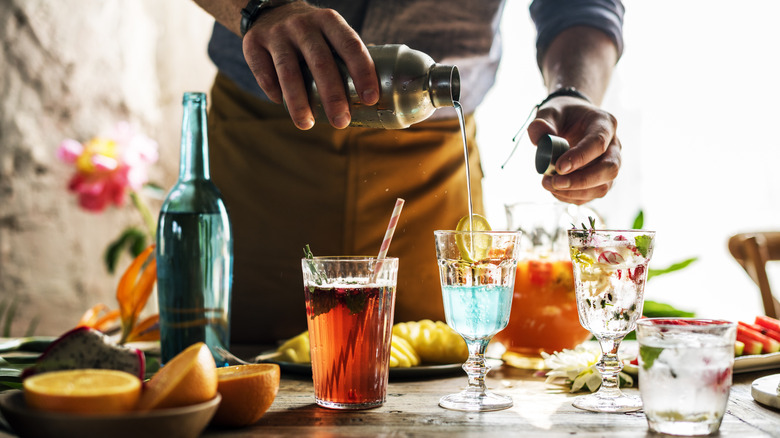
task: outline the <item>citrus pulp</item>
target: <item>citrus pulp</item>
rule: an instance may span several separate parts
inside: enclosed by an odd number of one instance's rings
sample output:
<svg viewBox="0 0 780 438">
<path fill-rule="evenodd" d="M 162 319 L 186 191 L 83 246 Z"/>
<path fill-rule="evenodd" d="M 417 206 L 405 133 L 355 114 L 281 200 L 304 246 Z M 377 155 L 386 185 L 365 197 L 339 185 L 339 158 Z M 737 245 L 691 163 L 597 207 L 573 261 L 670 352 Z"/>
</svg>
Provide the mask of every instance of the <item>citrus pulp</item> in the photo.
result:
<svg viewBox="0 0 780 438">
<path fill-rule="evenodd" d="M 124 371 L 100 369 L 79 369 L 75 370 L 56 371 L 40 374 L 27 378 L 23 381 L 24 397 L 28 406 L 35 409 L 58 412 L 85 414 L 115 414 L 127 412 L 134 408 L 141 393 L 141 380 L 137 377 Z"/>
</svg>

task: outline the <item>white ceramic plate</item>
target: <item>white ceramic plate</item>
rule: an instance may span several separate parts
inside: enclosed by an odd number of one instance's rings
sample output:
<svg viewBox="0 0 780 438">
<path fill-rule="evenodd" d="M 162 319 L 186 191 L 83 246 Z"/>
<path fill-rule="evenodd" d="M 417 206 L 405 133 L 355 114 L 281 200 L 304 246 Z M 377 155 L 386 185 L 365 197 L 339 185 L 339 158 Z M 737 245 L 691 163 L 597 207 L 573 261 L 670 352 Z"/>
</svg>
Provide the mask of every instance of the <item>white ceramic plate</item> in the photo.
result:
<svg viewBox="0 0 780 438">
<path fill-rule="evenodd" d="M 776 369 L 780 369 L 780 353 L 772 353 L 768 354 L 739 356 L 735 358 L 733 369 L 733 373 L 745 373 L 757 371 Z M 624 364 L 624 372 L 636 376 L 638 373 L 638 369 L 636 365 L 630 364 Z"/>
<path fill-rule="evenodd" d="M 778 386 L 780 383 L 780 374 L 774 374 L 757 379 L 752 383 L 751 390 L 751 395 L 757 402 L 771 407 L 780 409 L 780 397 L 777 392 Z"/>
<path fill-rule="evenodd" d="M 220 395 L 207 402 L 179 408 L 163 409 L 143 413 L 135 412 L 120 415 L 90 416 L 38 411 L 30 408 L 25 403 L 22 391 L 14 390 L 0 394 L 0 410 L 8 423 L 21 438 L 57 438 L 66 437 L 95 438 L 197 438 L 207 426 L 217 409 L 221 399 Z"/>
<path fill-rule="evenodd" d="M 780 353 L 769 353 L 771 354 L 751 355 L 739 356 L 735 358 L 734 367 L 733 369 L 735 373 L 748 372 L 773 369 L 777 368 L 780 369 Z"/>
</svg>

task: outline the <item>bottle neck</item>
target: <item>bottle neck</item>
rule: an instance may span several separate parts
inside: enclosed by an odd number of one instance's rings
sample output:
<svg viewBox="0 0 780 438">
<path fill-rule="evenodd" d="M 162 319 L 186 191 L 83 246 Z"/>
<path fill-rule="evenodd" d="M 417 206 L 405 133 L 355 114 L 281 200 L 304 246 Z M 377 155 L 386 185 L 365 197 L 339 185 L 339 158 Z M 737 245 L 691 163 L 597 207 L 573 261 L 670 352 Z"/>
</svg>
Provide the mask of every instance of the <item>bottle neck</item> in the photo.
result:
<svg viewBox="0 0 780 438">
<path fill-rule="evenodd" d="M 204 93 L 184 93 L 183 104 L 183 113 L 181 143 L 179 180 L 210 179 L 209 168 L 207 119 L 206 110 L 206 97 Z"/>
</svg>

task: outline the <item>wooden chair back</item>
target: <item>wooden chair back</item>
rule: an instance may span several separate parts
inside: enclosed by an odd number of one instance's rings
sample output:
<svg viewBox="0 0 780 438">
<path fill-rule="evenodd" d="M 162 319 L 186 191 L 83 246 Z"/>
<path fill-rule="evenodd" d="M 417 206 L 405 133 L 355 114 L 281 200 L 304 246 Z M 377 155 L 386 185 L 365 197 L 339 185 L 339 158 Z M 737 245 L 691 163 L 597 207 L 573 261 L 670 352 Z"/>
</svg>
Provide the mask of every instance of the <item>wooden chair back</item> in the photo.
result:
<svg viewBox="0 0 780 438">
<path fill-rule="evenodd" d="M 743 268 L 754 282 L 758 285 L 761 295 L 765 313 L 768 317 L 777 318 L 780 313 L 780 302 L 772 293 L 766 269 L 767 262 L 780 260 L 780 231 L 775 232 L 757 232 L 736 234 L 729 239 L 728 246 L 730 252 Z"/>
</svg>

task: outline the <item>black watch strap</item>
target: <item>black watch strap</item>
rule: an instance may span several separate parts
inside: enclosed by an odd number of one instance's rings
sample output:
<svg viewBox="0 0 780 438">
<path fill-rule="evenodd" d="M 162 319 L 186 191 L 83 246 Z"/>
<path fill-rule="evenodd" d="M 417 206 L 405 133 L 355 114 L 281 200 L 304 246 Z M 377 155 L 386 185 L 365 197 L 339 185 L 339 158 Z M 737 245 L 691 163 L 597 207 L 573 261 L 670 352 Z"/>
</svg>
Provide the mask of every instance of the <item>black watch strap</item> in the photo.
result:
<svg viewBox="0 0 780 438">
<path fill-rule="evenodd" d="M 240 27 L 241 35 L 243 38 L 248 31 L 259 17 L 263 11 L 285 4 L 292 2 L 296 0 L 249 0 L 246 6 L 241 11 L 241 20 Z"/>
</svg>

